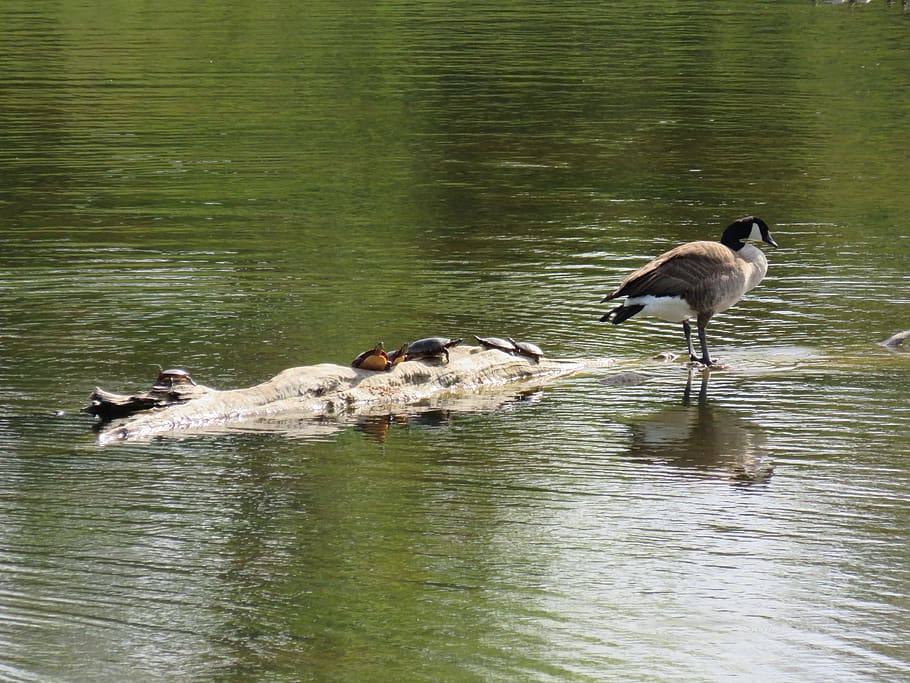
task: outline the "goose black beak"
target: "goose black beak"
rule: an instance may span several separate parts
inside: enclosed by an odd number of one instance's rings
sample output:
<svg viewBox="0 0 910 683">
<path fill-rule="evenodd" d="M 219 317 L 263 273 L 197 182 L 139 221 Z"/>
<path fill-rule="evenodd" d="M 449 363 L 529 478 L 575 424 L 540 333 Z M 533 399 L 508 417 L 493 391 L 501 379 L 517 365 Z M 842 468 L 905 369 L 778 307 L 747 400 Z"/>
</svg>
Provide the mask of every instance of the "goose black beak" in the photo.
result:
<svg viewBox="0 0 910 683">
<path fill-rule="evenodd" d="M 771 236 L 769 232 L 767 236 L 763 241 L 776 248 L 780 247 L 779 246 L 772 236 Z"/>
</svg>

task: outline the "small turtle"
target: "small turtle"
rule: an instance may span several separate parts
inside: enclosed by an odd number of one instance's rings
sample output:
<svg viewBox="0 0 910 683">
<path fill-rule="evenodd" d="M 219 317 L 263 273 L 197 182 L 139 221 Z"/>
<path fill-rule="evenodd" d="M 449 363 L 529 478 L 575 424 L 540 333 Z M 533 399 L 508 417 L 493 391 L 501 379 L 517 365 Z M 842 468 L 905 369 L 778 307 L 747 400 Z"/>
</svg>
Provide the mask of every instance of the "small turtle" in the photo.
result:
<svg viewBox="0 0 910 683">
<path fill-rule="evenodd" d="M 369 370 L 388 370 L 391 366 L 388 357 L 383 349 L 384 345 L 380 340 L 373 348 L 363 352 L 356 357 L 351 363 L 352 367 Z"/>
<path fill-rule="evenodd" d="M 464 340 L 460 338 L 455 340 L 442 337 L 432 337 L 418 340 L 409 344 L 406 352 L 407 360 L 415 360 L 425 358 L 444 358 L 446 363 L 449 361 L 449 353 L 448 349 L 458 345 Z"/>
<path fill-rule="evenodd" d="M 162 369 L 158 366 L 159 372 L 158 376 L 152 388 L 152 391 L 167 391 L 178 385 L 187 385 L 196 386 L 196 382 L 192 378 L 188 370 L 181 368 Z"/>
<path fill-rule="evenodd" d="M 518 354 L 534 358 L 538 360 L 544 356 L 544 352 L 537 346 L 529 342 L 517 342 L 510 337 L 508 339 L 514 346 Z"/>
<path fill-rule="evenodd" d="M 515 345 L 512 341 L 496 337 L 490 337 L 482 338 L 474 334 L 474 338 L 485 348 L 499 350 L 511 354 L 515 353 L 517 350 Z"/>
<path fill-rule="evenodd" d="M 388 359 L 393 366 L 406 360 L 409 343 L 407 342 L 400 347 L 388 353 Z"/>
</svg>

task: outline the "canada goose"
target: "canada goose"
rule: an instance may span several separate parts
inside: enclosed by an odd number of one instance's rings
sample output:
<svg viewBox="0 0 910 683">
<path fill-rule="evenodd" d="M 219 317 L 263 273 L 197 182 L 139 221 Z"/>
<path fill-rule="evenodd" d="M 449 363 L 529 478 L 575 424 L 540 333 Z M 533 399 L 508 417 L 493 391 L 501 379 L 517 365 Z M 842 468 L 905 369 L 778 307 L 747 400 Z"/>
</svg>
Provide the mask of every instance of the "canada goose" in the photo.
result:
<svg viewBox="0 0 910 683">
<path fill-rule="evenodd" d="M 619 324 L 632 317 L 640 314 L 672 322 L 682 322 L 690 360 L 712 366 L 707 346 L 705 327 L 715 313 L 728 309 L 762 280 L 767 271 L 767 260 L 763 252 L 747 241 L 762 241 L 778 247 L 763 219 L 751 216 L 737 220 L 726 228 L 720 242 L 700 241 L 683 244 L 663 254 L 625 278 L 617 289 L 604 298 L 603 302 L 626 296 L 624 303 L 603 316 L 600 320 Z M 693 350 L 689 320 L 696 317 L 702 357 L 698 358 Z"/>
</svg>

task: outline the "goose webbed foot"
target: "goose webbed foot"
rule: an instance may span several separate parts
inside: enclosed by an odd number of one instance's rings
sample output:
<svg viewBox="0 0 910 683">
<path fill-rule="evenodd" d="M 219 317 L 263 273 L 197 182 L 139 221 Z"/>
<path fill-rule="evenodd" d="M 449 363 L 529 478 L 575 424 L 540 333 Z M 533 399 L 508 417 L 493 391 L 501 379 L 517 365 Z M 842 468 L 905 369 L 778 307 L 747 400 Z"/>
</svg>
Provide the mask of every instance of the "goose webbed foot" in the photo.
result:
<svg viewBox="0 0 910 683">
<path fill-rule="evenodd" d="M 694 357 L 690 357 L 690 368 L 698 370 L 721 370 L 728 369 L 728 365 L 719 362 L 715 360 Z"/>
</svg>

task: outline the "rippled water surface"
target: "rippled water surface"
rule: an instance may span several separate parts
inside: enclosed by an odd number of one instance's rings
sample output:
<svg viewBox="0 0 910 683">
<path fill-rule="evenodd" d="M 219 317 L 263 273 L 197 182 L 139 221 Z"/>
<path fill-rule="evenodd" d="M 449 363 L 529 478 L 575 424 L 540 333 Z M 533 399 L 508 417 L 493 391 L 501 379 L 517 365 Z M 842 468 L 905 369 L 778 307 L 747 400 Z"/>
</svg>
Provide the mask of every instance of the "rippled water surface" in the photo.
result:
<svg viewBox="0 0 910 683">
<path fill-rule="evenodd" d="M 910 202 L 906 189 L 906 142 L 910 135 L 910 18 L 897 3 L 475 3 L 316 3 L 144 4 L 0 2 L 0 679 L 14 681 L 214 680 L 411 681 L 895 681 L 910 678 L 910 465 L 910 354 L 876 344 L 910 325 Z M 477 333 L 533 339 L 553 357 L 615 360 L 508 401 L 346 421 L 288 420 L 269 429 L 233 430 L 102 447 L 83 407 L 96 384 L 119 392 L 147 388 L 159 364 L 188 366 L 200 382 L 223 389 L 253 385 L 290 366 L 348 361 L 381 338 L 390 346 L 422 336 Z M 779 244 L 764 283 L 708 328 L 713 353 L 730 367 L 705 375 L 652 356 L 684 347 L 677 325 L 645 320 L 604 326 L 600 299 L 632 269 L 682 241 L 717 238 L 728 221 L 753 212 L 768 221 Z"/>
</svg>

